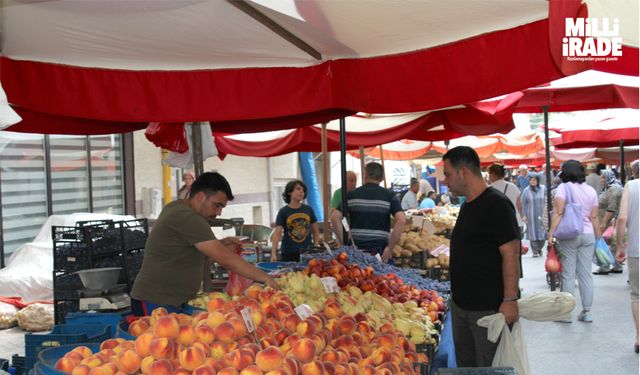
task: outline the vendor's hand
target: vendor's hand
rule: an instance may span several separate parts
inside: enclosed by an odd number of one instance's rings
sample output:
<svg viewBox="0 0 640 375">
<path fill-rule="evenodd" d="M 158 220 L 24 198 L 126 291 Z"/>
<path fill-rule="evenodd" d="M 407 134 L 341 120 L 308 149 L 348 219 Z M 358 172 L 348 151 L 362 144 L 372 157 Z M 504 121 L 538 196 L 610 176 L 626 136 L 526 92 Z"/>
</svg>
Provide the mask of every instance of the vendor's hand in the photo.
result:
<svg viewBox="0 0 640 375">
<path fill-rule="evenodd" d="M 275 280 L 272 276 L 268 275 L 266 279 L 263 282 L 265 285 L 277 290 L 281 289 Z"/>
<path fill-rule="evenodd" d="M 239 237 L 226 237 L 220 240 L 220 241 L 224 246 L 229 247 L 234 247 L 242 243 L 241 242 L 238 238 Z"/>
<path fill-rule="evenodd" d="M 271 255 L 271 260 L 272 262 L 276 262 L 277 260 L 277 256 L 275 252 L 272 252 Z"/>
<path fill-rule="evenodd" d="M 499 308 L 499 312 L 505 316 L 505 320 L 507 324 L 511 324 L 519 320 L 519 312 L 518 305 L 517 301 L 503 301 Z"/>
<path fill-rule="evenodd" d="M 387 246 L 388 247 L 385 247 L 381 256 L 381 259 L 383 263 L 387 263 L 392 256 L 392 252 L 391 248 Z"/>
<path fill-rule="evenodd" d="M 547 240 L 549 245 L 554 244 L 553 236 L 552 234 L 548 234 Z"/>
</svg>

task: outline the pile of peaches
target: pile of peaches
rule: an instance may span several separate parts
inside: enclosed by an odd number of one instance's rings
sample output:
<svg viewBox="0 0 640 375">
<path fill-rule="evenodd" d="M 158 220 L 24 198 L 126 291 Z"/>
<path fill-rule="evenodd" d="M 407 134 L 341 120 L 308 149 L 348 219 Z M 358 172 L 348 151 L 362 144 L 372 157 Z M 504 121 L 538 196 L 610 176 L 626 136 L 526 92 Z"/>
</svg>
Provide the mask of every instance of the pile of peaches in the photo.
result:
<svg viewBox="0 0 640 375">
<path fill-rule="evenodd" d="M 348 263 L 348 255 L 342 251 L 335 259 L 325 260 L 311 259 L 303 272 L 307 275 L 315 274 L 321 277 L 330 276 L 336 278 L 338 285 L 342 290 L 346 290 L 351 286 L 357 287 L 364 292 L 371 291 L 384 297 L 391 302 L 404 303 L 408 301 L 414 301 L 430 315 L 432 322 L 439 321 L 438 313 L 445 312 L 445 302 L 443 297 L 434 290 L 418 289 L 411 285 L 405 284 L 401 278 L 394 274 L 378 275 L 374 274 L 372 267 L 361 268 L 357 265 Z"/>
<path fill-rule="evenodd" d="M 117 338 L 103 341 L 97 354 L 85 347 L 77 347 L 56 362 L 55 369 L 71 375 L 122 375 L 126 374 L 181 375 L 267 374 L 272 375 L 323 374 L 415 374 L 414 364 L 428 362 L 426 355 L 416 352 L 415 346 L 388 322 L 377 329 L 369 323 L 365 314 L 345 315 L 339 307 L 330 307 L 301 319 L 288 296 L 282 292 L 253 285 L 246 290 L 245 295 L 232 300 L 221 296 L 209 299 L 207 310 L 193 316 L 169 313 L 163 308 L 155 309 L 151 316 L 140 318 L 129 325 L 129 332 L 137 339 L 130 341 Z"/>
</svg>

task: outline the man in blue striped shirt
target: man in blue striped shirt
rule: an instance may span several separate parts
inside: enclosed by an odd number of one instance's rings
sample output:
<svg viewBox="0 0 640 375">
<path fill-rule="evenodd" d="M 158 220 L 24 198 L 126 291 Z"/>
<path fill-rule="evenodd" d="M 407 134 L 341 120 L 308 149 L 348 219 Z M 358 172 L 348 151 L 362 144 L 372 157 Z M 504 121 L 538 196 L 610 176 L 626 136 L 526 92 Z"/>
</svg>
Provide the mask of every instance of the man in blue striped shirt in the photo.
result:
<svg viewBox="0 0 640 375">
<path fill-rule="evenodd" d="M 372 161 L 365 166 L 364 185 L 347 193 L 347 206 L 352 238 L 359 249 L 375 254 L 380 254 L 384 263 L 392 258 L 392 250 L 399 240 L 406 222 L 406 218 L 399 199 L 394 193 L 379 186 L 384 177 L 384 170 L 381 164 Z M 340 204 L 331 216 L 332 225 L 340 243 L 344 244 L 343 234 L 341 222 L 342 218 L 342 207 Z M 390 235 L 390 229 L 391 215 L 395 220 L 393 230 Z"/>
</svg>

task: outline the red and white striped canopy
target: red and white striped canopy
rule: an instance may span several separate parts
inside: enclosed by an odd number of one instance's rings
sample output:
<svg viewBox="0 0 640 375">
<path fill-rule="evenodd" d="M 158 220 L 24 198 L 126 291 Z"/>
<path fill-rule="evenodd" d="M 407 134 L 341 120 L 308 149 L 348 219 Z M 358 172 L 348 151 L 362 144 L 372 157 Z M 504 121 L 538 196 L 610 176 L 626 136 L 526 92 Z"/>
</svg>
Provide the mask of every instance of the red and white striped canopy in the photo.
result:
<svg viewBox="0 0 640 375">
<path fill-rule="evenodd" d="M 586 17 L 586 7 L 578 0 L 497 0 L 411 1 L 301 0 L 219 1 L 197 0 L 156 1 L 6 0 L 1 3 L 2 47 L 0 78 L 10 104 L 25 120 L 10 130 L 35 132 L 90 134 L 127 131 L 144 128 L 148 122 L 211 121 L 216 131 L 237 133 L 291 128 L 319 123 L 357 112 L 378 113 L 404 113 L 444 108 L 516 91 L 593 67 L 593 62 L 568 62 L 560 56 L 565 17 Z M 589 16 L 620 17 L 624 59 L 605 68 L 637 75 L 637 1 L 589 0 Z M 290 33 L 289 40 L 296 38 L 306 42 L 305 52 L 239 9 L 238 4 L 249 6 Z"/>
</svg>

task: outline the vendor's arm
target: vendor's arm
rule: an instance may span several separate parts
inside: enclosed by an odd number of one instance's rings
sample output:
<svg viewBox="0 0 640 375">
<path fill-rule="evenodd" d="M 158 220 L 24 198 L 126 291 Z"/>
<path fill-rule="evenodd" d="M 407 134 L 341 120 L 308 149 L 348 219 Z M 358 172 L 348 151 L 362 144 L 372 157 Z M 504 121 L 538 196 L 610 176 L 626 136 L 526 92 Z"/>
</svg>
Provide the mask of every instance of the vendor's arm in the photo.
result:
<svg viewBox="0 0 640 375">
<path fill-rule="evenodd" d="M 563 214 L 564 210 L 565 202 L 563 198 L 556 197 L 553 202 L 553 209 L 551 219 L 551 223 L 548 234 L 548 239 L 549 243 L 553 243 L 553 235 L 558 226 Z"/>
<path fill-rule="evenodd" d="M 403 232 L 404 227 L 406 222 L 406 217 L 403 211 L 399 211 L 394 215 L 395 223 L 389 239 L 388 245 L 385 248 L 382 255 L 382 261 L 386 263 L 392 256 L 392 250 L 399 240 Z"/>
<path fill-rule="evenodd" d="M 332 229 L 338 240 L 339 247 L 344 245 L 343 233 L 343 229 L 341 221 L 343 217 L 342 212 L 338 209 L 337 209 L 332 212 L 331 217 Z"/>
<path fill-rule="evenodd" d="M 318 247 L 322 239 L 320 233 L 319 227 L 317 222 L 315 222 L 311 224 L 311 228 L 313 237 L 313 245 L 316 247 Z"/>
<path fill-rule="evenodd" d="M 195 244 L 195 247 L 204 254 L 225 268 L 247 278 L 267 285 L 277 289 L 278 287 L 275 281 L 271 276 L 247 262 L 239 255 L 234 252 L 217 240 L 211 240 L 207 241 L 201 242 Z"/>
<path fill-rule="evenodd" d="M 283 234 L 283 227 L 279 225 L 277 225 L 273 233 L 272 238 L 271 260 L 272 261 L 277 261 L 277 252 L 278 246 L 282 238 Z"/>
<path fill-rule="evenodd" d="M 519 313 L 517 301 L 519 295 L 519 287 L 518 283 L 520 274 L 519 257 L 519 240 L 515 239 L 506 243 L 499 247 L 500 252 L 502 256 L 502 268 L 504 289 L 503 293 L 504 299 L 498 310 L 505 316 L 505 318 L 508 325 L 519 320 Z"/>
<path fill-rule="evenodd" d="M 622 263 L 626 260 L 625 244 L 624 237 L 627 224 L 628 204 L 628 194 L 629 196 L 628 183 L 624 188 L 620 204 L 618 217 L 616 221 L 616 244 L 617 248 L 616 255 L 616 259 L 618 263 Z"/>
</svg>

